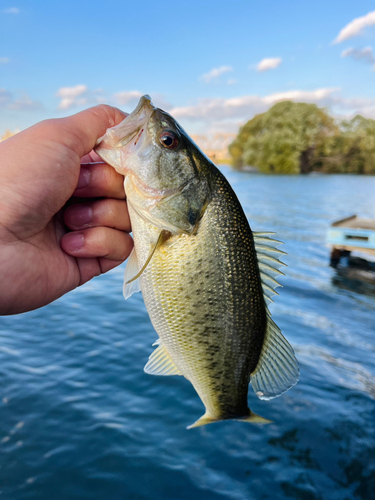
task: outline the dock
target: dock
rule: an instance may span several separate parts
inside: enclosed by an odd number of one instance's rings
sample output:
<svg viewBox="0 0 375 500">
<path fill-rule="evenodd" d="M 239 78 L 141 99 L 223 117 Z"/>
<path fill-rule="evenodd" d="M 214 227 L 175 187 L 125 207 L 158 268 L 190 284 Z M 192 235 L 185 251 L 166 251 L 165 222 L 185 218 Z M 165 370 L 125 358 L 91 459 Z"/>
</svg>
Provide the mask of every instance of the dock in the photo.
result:
<svg viewBox="0 0 375 500">
<path fill-rule="evenodd" d="M 327 235 L 327 242 L 331 247 L 331 265 L 336 268 L 342 256 L 349 256 L 352 251 L 358 251 L 375 256 L 375 219 L 362 218 L 355 215 L 350 216 L 332 223 Z"/>
</svg>

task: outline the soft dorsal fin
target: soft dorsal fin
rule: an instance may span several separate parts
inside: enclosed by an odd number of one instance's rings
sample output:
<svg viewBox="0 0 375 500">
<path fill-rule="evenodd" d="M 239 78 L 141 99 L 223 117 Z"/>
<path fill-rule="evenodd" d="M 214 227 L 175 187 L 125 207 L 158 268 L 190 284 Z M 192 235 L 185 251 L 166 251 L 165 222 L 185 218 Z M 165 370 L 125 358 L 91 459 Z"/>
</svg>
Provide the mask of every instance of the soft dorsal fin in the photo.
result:
<svg viewBox="0 0 375 500">
<path fill-rule="evenodd" d="M 148 361 L 144 368 L 145 372 L 152 375 L 161 375 L 165 376 L 172 375 L 183 375 L 180 371 L 176 366 L 171 358 L 169 354 L 163 345 L 159 340 L 153 344 L 158 346 L 155 350 L 150 356 Z"/>
<path fill-rule="evenodd" d="M 267 308 L 267 327 L 264 341 L 260 357 L 256 368 L 250 377 L 250 382 L 257 396 L 261 399 L 268 400 L 281 395 L 298 382 L 299 376 L 299 369 L 297 360 L 292 347 L 284 337 L 278 327 L 272 319 Z"/>
<path fill-rule="evenodd" d="M 279 272 L 279 267 L 286 265 L 278 259 L 278 256 L 287 254 L 276 248 L 283 243 L 270 237 L 274 234 L 273 233 L 261 232 L 254 232 L 253 234 L 255 247 L 262 284 L 264 297 L 266 301 L 266 303 L 273 302 L 272 297 L 274 294 L 278 295 L 275 289 L 279 286 L 283 286 L 275 279 L 279 274 L 284 275 L 280 270 Z"/>
</svg>

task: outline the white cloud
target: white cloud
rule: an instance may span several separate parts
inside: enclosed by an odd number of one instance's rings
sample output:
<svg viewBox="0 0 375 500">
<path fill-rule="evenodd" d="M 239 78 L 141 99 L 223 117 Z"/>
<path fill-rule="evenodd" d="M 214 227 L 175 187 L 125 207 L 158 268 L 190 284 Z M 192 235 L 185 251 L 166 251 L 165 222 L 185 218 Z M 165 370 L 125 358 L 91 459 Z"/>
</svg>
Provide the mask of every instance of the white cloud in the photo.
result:
<svg viewBox="0 0 375 500">
<path fill-rule="evenodd" d="M 20 9 L 16 7 L 13 7 L 4 9 L 3 10 L 2 12 L 8 14 L 18 14 L 20 13 Z"/>
<path fill-rule="evenodd" d="M 11 92 L 3 88 L 0 91 L 0 109 L 6 109 L 24 111 L 30 111 L 42 108 L 42 104 L 38 101 L 34 101 L 26 94 L 21 95 L 19 98 L 15 98 Z"/>
<path fill-rule="evenodd" d="M 222 75 L 222 74 L 233 71 L 233 68 L 229 66 L 220 66 L 222 67 L 214 68 L 210 71 L 208 73 L 204 74 L 200 77 L 200 80 L 205 81 L 203 82 L 208 83 Z"/>
<path fill-rule="evenodd" d="M 342 96 L 339 88 L 330 87 L 311 90 L 302 90 L 298 89 L 273 93 L 266 95 L 243 95 L 227 99 L 218 97 L 201 99 L 191 106 L 172 107 L 162 95 L 150 93 L 154 104 L 174 116 L 189 133 L 203 133 L 207 135 L 218 133 L 237 132 L 240 126 L 255 115 L 266 111 L 277 102 L 288 100 L 313 103 L 329 108 L 330 112 L 340 116 L 348 117 L 358 113 L 368 117 L 375 117 L 375 99 L 357 98 L 347 98 Z M 134 108 L 138 100 L 144 93 L 137 90 L 123 91 L 110 95 L 104 95 L 102 91 L 88 89 L 86 85 L 79 85 L 72 87 L 65 87 L 60 89 L 57 94 L 61 99 L 59 109 L 67 109 L 73 106 L 95 104 L 99 102 L 105 102 L 109 104 L 126 106 L 128 111 Z M 8 107 L 12 104 L 14 110 L 19 105 L 5 89 L 0 92 L 0 107 Z M 25 108 L 28 102 L 24 99 L 23 104 Z"/>
<path fill-rule="evenodd" d="M 367 15 L 360 17 L 356 18 L 345 26 L 339 33 L 335 40 L 332 42 L 335 44 L 340 43 L 346 40 L 360 35 L 367 26 L 375 25 L 375 11 L 371 11 Z"/>
<path fill-rule="evenodd" d="M 340 88 L 321 88 L 313 91 L 306 91 L 296 90 L 288 91 L 277 93 L 272 94 L 263 98 L 265 102 L 269 104 L 273 104 L 277 102 L 285 100 L 289 100 L 301 102 L 320 103 L 324 102 L 328 98 L 330 98 L 333 93 L 340 90 Z"/>
<path fill-rule="evenodd" d="M 374 55 L 371 47 L 365 47 L 367 48 L 359 49 L 349 48 L 345 50 L 341 53 L 341 57 L 351 57 L 357 60 L 362 60 L 372 65 L 374 70 L 375 68 L 375 57 Z"/>
<path fill-rule="evenodd" d="M 88 89 L 86 85 L 81 84 L 73 87 L 62 87 L 57 91 L 56 96 L 62 98 L 58 106 L 59 109 L 68 109 L 77 106 L 87 105 L 88 101 L 88 97 L 87 95 Z"/>
<path fill-rule="evenodd" d="M 305 91 L 295 90 L 271 94 L 263 97 L 256 95 L 250 95 L 237 97 L 228 99 L 220 98 L 215 98 L 201 99 L 196 106 L 179 107 L 171 110 L 171 114 L 177 118 L 182 118 L 191 120 L 238 119 L 243 119 L 251 117 L 258 112 L 262 112 L 275 103 L 284 100 L 290 100 L 319 103 L 325 102 L 338 88 L 323 88 L 312 91 Z"/>
<path fill-rule="evenodd" d="M 281 58 L 264 58 L 257 64 L 256 68 L 258 72 L 263 72 L 267 71 L 271 69 L 275 69 L 276 68 L 281 64 L 282 60 Z"/>
<path fill-rule="evenodd" d="M 176 107 L 169 111 L 187 130 L 198 133 L 213 134 L 219 132 L 236 132 L 241 124 L 252 118 L 256 114 L 267 111 L 274 103 L 286 100 L 314 103 L 320 106 L 329 107 L 331 113 L 347 117 L 359 113 L 367 117 L 375 118 L 375 99 L 346 98 L 341 95 L 339 88 L 319 88 L 311 91 L 295 90 L 275 93 L 264 96 L 254 95 L 241 96 L 229 99 L 219 98 L 200 99 L 194 106 Z"/>
<path fill-rule="evenodd" d="M 7 57 L 0 57 L 0 64 L 7 64 L 9 62 L 9 58 Z"/>
</svg>

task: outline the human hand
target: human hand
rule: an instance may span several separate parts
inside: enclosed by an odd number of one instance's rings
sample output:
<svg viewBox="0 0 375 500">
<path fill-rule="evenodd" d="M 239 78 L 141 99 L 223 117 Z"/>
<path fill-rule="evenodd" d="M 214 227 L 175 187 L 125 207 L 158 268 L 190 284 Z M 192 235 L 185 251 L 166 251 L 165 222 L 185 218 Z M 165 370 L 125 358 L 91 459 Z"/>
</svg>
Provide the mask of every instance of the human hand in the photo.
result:
<svg viewBox="0 0 375 500">
<path fill-rule="evenodd" d="M 127 258 L 133 247 L 123 185 L 123 178 L 113 168 L 102 162 L 92 150 L 97 140 L 106 130 L 122 121 L 126 116 L 119 110 L 110 106 L 100 105 L 66 118 L 47 120 L 39 123 L 1 143 L 0 152 L 0 314 L 12 314 L 28 311 L 47 304 L 94 277 L 115 267 Z"/>
</svg>

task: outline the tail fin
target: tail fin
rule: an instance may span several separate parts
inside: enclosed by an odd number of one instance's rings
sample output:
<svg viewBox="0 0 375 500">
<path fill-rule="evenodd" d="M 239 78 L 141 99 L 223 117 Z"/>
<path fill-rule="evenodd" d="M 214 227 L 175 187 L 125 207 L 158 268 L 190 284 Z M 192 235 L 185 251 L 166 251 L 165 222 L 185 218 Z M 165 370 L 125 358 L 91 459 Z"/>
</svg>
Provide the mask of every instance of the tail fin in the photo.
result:
<svg viewBox="0 0 375 500">
<path fill-rule="evenodd" d="M 247 417 L 239 418 L 232 419 L 235 420 L 257 424 L 265 424 L 272 423 L 272 421 L 264 418 L 249 410 L 249 414 Z M 186 428 L 191 429 L 197 427 L 229 419 L 217 418 L 213 418 L 211 417 L 206 413 L 194 423 Z"/>
<path fill-rule="evenodd" d="M 201 426 L 216 422 L 222 420 L 209 417 L 206 413 L 201 417 L 196 421 L 196 422 L 186 428 L 189 429 L 190 429 Z"/>
<path fill-rule="evenodd" d="M 250 413 L 248 417 L 246 417 L 239 419 L 237 419 L 235 420 L 247 422 L 255 424 L 265 424 L 274 423 L 270 420 L 266 419 L 255 413 L 250 410 Z"/>
</svg>

